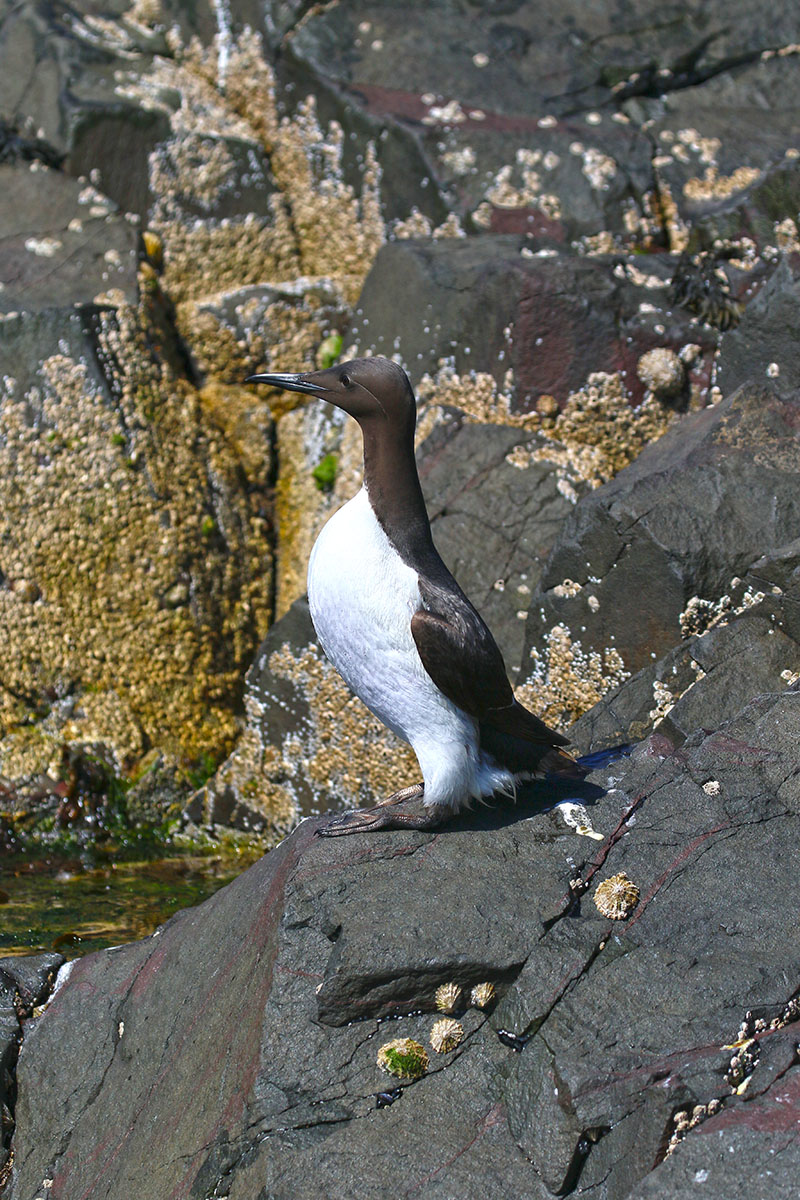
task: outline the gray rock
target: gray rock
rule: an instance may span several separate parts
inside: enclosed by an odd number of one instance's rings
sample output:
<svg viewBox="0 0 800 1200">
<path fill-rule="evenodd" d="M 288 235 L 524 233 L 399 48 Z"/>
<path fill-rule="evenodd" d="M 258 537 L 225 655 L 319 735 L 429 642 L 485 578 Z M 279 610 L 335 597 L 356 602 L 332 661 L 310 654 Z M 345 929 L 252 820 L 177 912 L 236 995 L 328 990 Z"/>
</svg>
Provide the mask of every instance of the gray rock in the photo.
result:
<svg viewBox="0 0 800 1200">
<path fill-rule="evenodd" d="M 22 1047 L 10 1200 L 27 1200 L 45 1175 L 62 1194 L 146 1195 L 312 1197 L 376 1197 L 402 1187 L 424 1197 L 521 1194 L 538 1200 L 579 1187 L 596 1200 L 623 1200 L 657 1177 L 679 1178 L 685 1151 L 692 1171 L 715 1169 L 721 1154 L 714 1130 L 755 1129 L 759 1153 L 737 1159 L 739 1176 L 756 1196 L 766 1153 L 786 1145 L 786 1122 L 768 1123 L 782 1101 L 794 1105 L 795 1039 L 790 1006 L 799 964 L 793 935 L 799 883 L 786 868 L 800 834 L 796 746 L 800 728 L 800 692 L 760 696 L 712 735 L 695 734 L 677 753 L 665 738 L 648 740 L 626 764 L 596 778 L 608 788 L 592 806 L 592 821 L 605 840 L 594 844 L 566 826 L 548 791 L 529 789 L 516 806 L 468 816 L 442 833 L 320 841 L 310 820 L 242 877 L 203 905 L 179 914 L 151 939 L 81 959 Z M 465 1042 L 448 1056 L 432 1055 L 428 1074 L 413 1084 L 382 1075 L 375 1066 L 377 1048 L 391 1036 L 428 1040 L 437 984 L 494 980 L 499 996 L 493 1011 L 464 1013 Z M 621 869 L 639 886 L 640 900 L 626 923 L 601 918 L 588 892 Z M 750 1079 L 747 1091 L 736 1093 L 730 1047 L 747 1013 L 764 1023 L 739 1066 Z M 703 1116 L 661 1167 L 674 1126 L 673 1112 L 701 1107 Z M 399 1085 L 392 1104 L 376 1108 L 377 1095 Z M 580 876 L 585 894 L 567 885 Z"/>
<path fill-rule="evenodd" d="M 35 163 L 29 166 L 0 165 L 0 189 L 5 200 L 0 211 L 0 313 L 33 312 L 74 305 L 103 303 L 102 296 L 122 297 L 126 303 L 134 303 L 137 296 L 137 255 L 138 229 L 120 215 L 113 204 L 95 190 Z"/>
<path fill-rule="evenodd" d="M 680 637 L 679 619 L 693 597 L 714 600 L 725 594 L 733 576 L 742 576 L 756 555 L 781 546 L 795 535 L 800 511 L 798 480 L 800 449 L 797 436 L 800 395 L 749 384 L 714 407 L 686 416 L 609 483 L 583 499 L 570 516 L 545 568 L 539 590 L 531 600 L 525 646 L 541 649 L 555 626 L 565 626 L 581 644 L 583 655 L 615 649 L 632 675 L 673 648 Z M 564 588 L 564 580 L 581 586 Z"/>
<path fill-rule="evenodd" d="M 64 962 L 63 956 L 57 953 L 47 953 L 42 955 L 0 958 L 0 1173 L 5 1165 L 14 1128 L 14 1113 L 16 1101 L 16 1085 L 15 1072 L 19 1049 L 23 1035 L 23 1021 L 31 1017 L 34 1007 L 42 1003 L 50 993 L 58 969 Z"/>
<path fill-rule="evenodd" d="M 738 327 L 724 334 L 721 341 L 718 368 L 719 384 L 727 395 L 746 381 L 759 382 L 772 378 L 780 388 L 792 387 L 800 376 L 800 351 L 796 334 L 800 312 L 800 263 L 794 258 L 783 258 L 748 307 Z"/>
<path fill-rule="evenodd" d="M 668 289 L 675 261 L 668 256 L 649 256 L 645 286 L 632 282 L 643 274 L 639 262 L 615 257 L 580 257 L 560 253 L 553 257 L 528 257 L 524 237 L 485 235 L 458 240 L 409 240 L 383 246 L 367 279 L 349 333 L 360 352 L 399 353 L 414 383 L 426 372 L 435 372 L 440 359 L 451 359 L 458 372 L 485 371 L 500 381 L 510 367 L 515 375 L 514 411 L 531 411 L 540 394 L 552 395 L 562 404 L 570 392 L 584 385 L 590 373 L 622 371 L 634 402 L 641 401 L 645 388 L 635 369 L 642 354 L 656 346 L 678 349 L 688 343 L 700 344 L 705 352 L 692 367 L 696 380 L 707 380 L 716 331 L 694 325 L 686 312 L 671 307 Z M 414 304 L 398 308 L 396 295 L 414 296 Z"/>
<path fill-rule="evenodd" d="M 585 751 L 643 739 L 657 725 L 659 732 L 678 743 L 700 728 L 714 728 L 735 715 L 753 692 L 777 691 L 800 672 L 800 544 L 796 541 L 754 562 L 742 579 L 734 579 L 726 595 L 716 601 L 700 601 L 689 615 L 688 634 L 695 622 L 703 631 L 684 640 L 655 663 L 648 665 L 607 695 L 572 726 L 569 734 L 575 746 Z"/>
</svg>

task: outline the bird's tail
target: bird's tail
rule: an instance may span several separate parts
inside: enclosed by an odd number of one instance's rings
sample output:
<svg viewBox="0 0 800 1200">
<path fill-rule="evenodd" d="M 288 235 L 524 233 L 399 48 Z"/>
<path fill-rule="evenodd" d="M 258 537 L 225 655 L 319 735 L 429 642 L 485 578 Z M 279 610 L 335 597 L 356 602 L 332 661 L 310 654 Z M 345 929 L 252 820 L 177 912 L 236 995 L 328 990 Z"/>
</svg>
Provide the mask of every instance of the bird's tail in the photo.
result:
<svg viewBox="0 0 800 1200">
<path fill-rule="evenodd" d="M 577 761 L 558 747 L 553 747 L 541 758 L 539 767 L 550 779 L 581 780 L 587 775 L 592 768 Z"/>
</svg>

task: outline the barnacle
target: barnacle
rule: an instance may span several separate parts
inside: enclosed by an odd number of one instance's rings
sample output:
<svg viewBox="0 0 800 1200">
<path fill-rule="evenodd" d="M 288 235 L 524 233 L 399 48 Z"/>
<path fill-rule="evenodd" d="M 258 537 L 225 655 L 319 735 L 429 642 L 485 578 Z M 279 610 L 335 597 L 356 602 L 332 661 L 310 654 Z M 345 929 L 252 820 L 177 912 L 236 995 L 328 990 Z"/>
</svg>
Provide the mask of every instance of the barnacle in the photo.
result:
<svg viewBox="0 0 800 1200">
<path fill-rule="evenodd" d="M 426 1072 L 428 1065 L 428 1056 L 423 1046 L 417 1041 L 408 1038 L 392 1039 L 380 1047 L 377 1057 L 377 1065 L 386 1072 L 401 1078 L 415 1079 Z"/>
<path fill-rule="evenodd" d="M 458 1003 L 462 990 L 458 984 L 451 982 L 440 986 L 436 991 L 434 998 L 437 1010 L 446 1013 L 450 1013 L 454 1011 Z"/>
<path fill-rule="evenodd" d="M 596 905 L 601 914 L 615 920 L 626 919 L 634 909 L 639 900 L 639 889 L 627 876 L 624 872 L 620 872 L 600 884 L 595 892 L 594 899 Z"/>
<path fill-rule="evenodd" d="M 484 982 L 473 987 L 470 997 L 470 1001 L 473 1006 L 479 1008 L 484 1008 L 488 1006 L 494 998 L 496 993 L 495 986 L 490 982 Z"/>
<path fill-rule="evenodd" d="M 436 1022 L 430 1031 L 430 1044 L 436 1052 L 444 1054 L 456 1048 L 464 1038 L 464 1030 L 462 1025 L 457 1021 L 451 1018 L 443 1018 Z"/>
</svg>

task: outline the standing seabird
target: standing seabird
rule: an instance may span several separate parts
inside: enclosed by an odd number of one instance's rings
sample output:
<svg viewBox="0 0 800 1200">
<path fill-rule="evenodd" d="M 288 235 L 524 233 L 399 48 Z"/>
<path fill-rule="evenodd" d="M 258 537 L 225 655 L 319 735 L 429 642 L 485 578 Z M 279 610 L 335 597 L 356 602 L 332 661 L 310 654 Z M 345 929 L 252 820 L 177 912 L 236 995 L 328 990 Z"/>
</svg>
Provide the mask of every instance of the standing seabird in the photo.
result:
<svg viewBox="0 0 800 1200">
<path fill-rule="evenodd" d="M 424 781 L 399 791 L 372 808 L 344 813 L 318 830 L 327 837 L 383 828 L 433 829 L 473 800 L 499 793 L 513 794 L 518 780 L 544 774 L 579 780 L 587 772 L 560 748 L 567 740 L 515 700 L 500 650 L 484 622 L 444 564 L 434 546 L 414 456 L 416 402 L 408 377 L 398 365 L 382 356 L 352 360 L 325 370 L 300 374 L 258 374 L 247 380 L 314 396 L 338 406 L 357 420 L 363 433 L 364 473 L 361 491 L 329 519 L 313 546 L 308 573 L 308 595 L 312 620 L 324 652 L 354 692 L 383 723 L 414 748 Z"/>
</svg>

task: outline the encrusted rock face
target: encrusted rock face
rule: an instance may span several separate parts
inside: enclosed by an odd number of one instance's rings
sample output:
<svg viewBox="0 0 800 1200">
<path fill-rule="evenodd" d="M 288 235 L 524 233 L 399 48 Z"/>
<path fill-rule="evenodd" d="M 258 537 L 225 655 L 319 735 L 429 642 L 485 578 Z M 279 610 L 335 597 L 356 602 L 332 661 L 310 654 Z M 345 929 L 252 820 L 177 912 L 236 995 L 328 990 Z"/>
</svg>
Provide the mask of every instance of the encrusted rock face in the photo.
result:
<svg viewBox="0 0 800 1200">
<path fill-rule="evenodd" d="M 269 479 L 272 423 L 245 389 L 219 386 L 197 391 L 162 357 L 147 350 L 158 330 L 146 305 L 84 310 L 67 321 L 67 333 L 41 362 L 35 383 L 16 380 L 16 362 L 24 379 L 27 331 L 25 319 L 5 320 L 7 366 L 0 409 L 0 604 L 8 651 L 0 696 L 0 771 L 11 778 L 49 769 L 64 741 L 106 742 L 120 767 L 129 766 L 154 742 L 186 762 L 222 752 L 233 738 L 241 672 L 270 617 Z"/>
<path fill-rule="evenodd" d="M 779 390 L 766 381 L 747 385 L 712 408 L 687 416 L 617 477 L 585 499 L 566 522 L 531 604 L 526 632 L 528 661 L 521 674 L 529 700 L 546 702 L 552 719 L 570 720 L 591 708 L 602 695 L 674 648 L 684 634 L 682 622 L 695 597 L 715 602 L 737 584 L 754 557 L 793 539 L 800 519 L 800 442 L 798 438 L 799 393 Z M 569 674 L 576 655 L 579 663 L 595 664 L 598 688 L 594 692 L 558 685 Z"/>
</svg>

